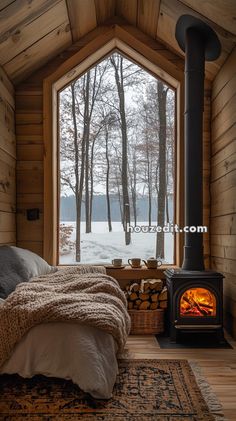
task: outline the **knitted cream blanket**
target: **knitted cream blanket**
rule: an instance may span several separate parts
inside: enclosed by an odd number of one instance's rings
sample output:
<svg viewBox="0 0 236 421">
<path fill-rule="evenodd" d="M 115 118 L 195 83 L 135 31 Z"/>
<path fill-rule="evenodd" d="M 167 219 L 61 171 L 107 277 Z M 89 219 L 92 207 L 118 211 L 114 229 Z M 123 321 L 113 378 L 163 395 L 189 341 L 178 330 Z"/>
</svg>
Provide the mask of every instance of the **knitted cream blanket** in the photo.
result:
<svg viewBox="0 0 236 421">
<path fill-rule="evenodd" d="M 126 299 L 116 280 L 105 274 L 105 268 L 95 267 L 80 266 L 59 270 L 55 273 L 34 278 L 28 282 L 19 284 L 14 292 L 5 300 L 4 304 L 0 306 L 0 367 L 12 354 L 14 347 L 31 328 L 38 324 L 48 322 L 76 322 L 98 328 L 112 335 L 118 344 L 119 351 L 123 350 L 130 328 L 130 319 L 126 309 Z"/>
</svg>

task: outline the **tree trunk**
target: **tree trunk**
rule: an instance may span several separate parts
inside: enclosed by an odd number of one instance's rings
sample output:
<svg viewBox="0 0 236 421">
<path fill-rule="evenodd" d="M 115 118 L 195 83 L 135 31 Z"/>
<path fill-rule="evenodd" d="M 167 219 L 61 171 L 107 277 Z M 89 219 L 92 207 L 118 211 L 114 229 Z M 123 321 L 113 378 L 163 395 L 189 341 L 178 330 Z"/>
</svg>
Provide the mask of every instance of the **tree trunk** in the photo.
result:
<svg viewBox="0 0 236 421">
<path fill-rule="evenodd" d="M 131 187 L 131 194 L 133 210 L 134 224 L 136 227 L 137 223 L 137 200 L 136 183 L 136 179 L 135 181 L 136 176 L 134 173 L 134 183 Z"/>
<path fill-rule="evenodd" d="M 93 202 L 93 176 L 94 158 L 94 150 L 96 138 L 96 136 L 93 140 L 91 149 L 90 164 L 90 198 L 89 215 L 89 219 L 90 233 L 92 230 L 92 220 Z"/>
<path fill-rule="evenodd" d="M 133 175 L 134 179 L 133 186 L 132 196 L 133 204 L 134 220 L 134 224 L 136 227 L 137 223 L 137 169 L 136 152 L 133 157 Z"/>
<path fill-rule="evenodd" d="M 82 139 L 81 161 L 80 172 L 79 169 L 79 154 L 78 133 L 76 117 L 75 94 L 75 84 L 73 83 L 71 84 L 72 102 L 72 116 L 74 131 L 74 139 L 75 161 L 75 165 L 74 169 L 75 173 L 75 184 L 76 206 L 76 257 L 76 262 L 80 262 L 81 260 L 81 215 L 82 197 L 83 193 L 84 173 L 84 154 L 85 146 L 84 139 Z"/>
<path fill-rule="evenodd" d="M 120 211 L 121 221 L 123 227 L 124 229 L 124 218 L 123 213 L 122 202 L 120 190 L 120 186 L 118 176 L 116 172 L 116 182 L 117 186 L 118 198 Z"/>
<path fill-rule="evenodd" d="M 85 230 L 86 234 L 91 232 L 90 211 L 90 204 L 89 181 L 89 150 L 90 120 L 89 111 L 90 89 L 90 72 L 89 70 L 85 76 L 84 76 L 86 79 L 86 83 L 84 99 L 84 127 L 85 149 L 85 212 L 86 226 Z"/>
<path fill-rule="evenodd" d="M 146 156 L 147 174 L 146 181 L 148 192 L 148 225 L 151 226 L 152 224 L 152 149 L 150 143 L 150 139 L 148 135 L 148 120 L 147 111 L 146 111 L 144 120 L 145 122 L 145 130 L 144 134 L 145 138 L 145 152 Z"/>
<path fill-rule="evenodd" d="M 132 204 L 133 212 L 133 217 L 135 227 L 137 224 L 137 170 L 136 157 L 136 153 L 134 150 L 132 158 L 132 170 L 128 164 L 129 174 L 130 185 L 131 195 Z"/>
<path fill-rule="evenodd" d="M 134 224 L 136 227 L 137 223 L 137 198 L 136 191 L 137 190 L 133 189 L 132 194 L 133 210 L 134 220 Z"/>
<path fill-rule="evenodd" d="M 148 223 L 150 227 L 152 224 L 152 194 L 150 186 L 148 189 L 148 204 L 149 202 L 148 209 Z"/>
<path fill-rule="evenodd" d="M 109 157 L 108 144 L 108 138 L 109 136 L 108 129 L 109 128 L 105 127 L 105 138 L 106 144 L 105 142 L 106 150 L 106 161 L 107 165 L 106 174 L 106 192 L 107 210 L 107 215 L 108 227 L 110 233 L 112 231 L 111 214 L 110 198 L 109 189 L 109 185 L 110 167 Z"/>
<path fill-rule="evenodd" d="M 123 58 L 119 56 L 119 61 L 117 62 L 111 57 L 111 62 L 114 68 L 115 72 L 115 77 L 117 88 L 119 100 L 119 109 L 121 121 L 122 147 L 122 172 L 121 177 L 122 183 L 123 205 L 123 210 L 125 233 L 125 243 L 126 245 L 130 244 L 131 240 L 131 234 L 127 227 L 128 223 L 130 226 L 130 207 L 128 187 L 128 154 L 127 147 L 128 147 L 126 114 L 125 109 L 125 96 L 124 92 L 123 71 Z"/>
<path fill-rule="evenodd" d="M 157 86 L 158 111 L 159 123 L 159 183 L 158 196 L 157 207 L 158 205 L 157 214 L 157 224 L 163 228 L 165 221 L 165 207 L 166 185 L 166 104 L 167 90 L 161 81 L 157 81 Z M 164 232 L 159 232 L 161 233 L 157 233 L 156 242 L 156 257 L 164 259 Z"/>
<path fill-rule="evenodd" d="M 148 148 L 148 144 L 147 147 L 147 172 L 148 172 L 147 176 L 148 194 L 148 223 L 150 227 L 152 224 L 152 182 L 151 177 L 150 162 L 150 158 Z"/>
<path fill-rule="evenodd" d="M 168 170 L 169 172 L 168 166 L 168 162 L 167 160 L 166 177 L 166 195 L 165 200 L 166 216 L 166 223 L 168 224 L 170 222 L 169 213 L 169 206 L 168 189 Z"/>
<path fill-rule="evenodd" d="M 170 221 L 169 214 L 169 204 L 168 195 L 166 192 L 166 219 L 167 225 Z"/>
</svg>

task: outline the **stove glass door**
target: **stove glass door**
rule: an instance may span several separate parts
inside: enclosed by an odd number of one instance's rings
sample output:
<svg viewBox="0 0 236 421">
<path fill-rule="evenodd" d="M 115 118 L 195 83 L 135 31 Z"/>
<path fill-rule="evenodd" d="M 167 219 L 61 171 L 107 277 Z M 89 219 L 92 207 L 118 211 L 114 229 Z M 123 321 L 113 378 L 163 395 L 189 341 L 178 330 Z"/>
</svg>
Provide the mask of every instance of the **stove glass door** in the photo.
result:
<svg viewBox="0 0 236 421">
<path fill-rule="evenodd" d="M 183 317 L 216 317 L 216 298 L 214 294 L 209 289 L 203 288 L 195 287 L 197 288 L 191 288 L 186 290 L 182 295 L 180 301 L 180 316 Z"/>
</svg>

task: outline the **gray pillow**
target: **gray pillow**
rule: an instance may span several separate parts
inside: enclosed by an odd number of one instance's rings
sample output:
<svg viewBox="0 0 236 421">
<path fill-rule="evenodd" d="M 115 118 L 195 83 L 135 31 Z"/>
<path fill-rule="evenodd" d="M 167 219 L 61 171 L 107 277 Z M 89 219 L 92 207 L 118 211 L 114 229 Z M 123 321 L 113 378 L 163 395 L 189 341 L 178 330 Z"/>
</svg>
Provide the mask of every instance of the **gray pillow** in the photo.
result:
<svg viewBox="0 0 236 421">
<path fill-rule="evenodd" d="M 23 249 L 11 246 L 0 246 L 0 298 L 5 299 L 10 293 L 14 291 L 17 285 L 22 282 L 26 282 L 32 277 L 54 272 L 58 269 L 49 265 L 40 257 L 34 253 Z"/>
<path fill-rule="evenodd" d="M 53 266 L 50 266 L 46 261 L 36 254 L 28 250 L 21 248 L 13 246 L 11 246 L 11 248 L 15 253 L 17 257 L 22 263 L 26 271 L 26 275 L 27 279 L 28 280 L 33 277 L 47 274 L 55 272 L 57 268 Z"/>
</svg>

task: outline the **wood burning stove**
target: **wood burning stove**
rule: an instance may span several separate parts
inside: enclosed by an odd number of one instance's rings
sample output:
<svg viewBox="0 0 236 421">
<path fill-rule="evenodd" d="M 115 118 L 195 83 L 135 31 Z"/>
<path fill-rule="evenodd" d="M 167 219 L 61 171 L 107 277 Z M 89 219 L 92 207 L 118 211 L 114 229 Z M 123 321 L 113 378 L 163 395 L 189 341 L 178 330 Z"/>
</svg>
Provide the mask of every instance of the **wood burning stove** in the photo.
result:
<svg viewBox="0 0 236 421">
<path fill-rule="evenodd" d="M 189 333 L 200 332 L 215 333 L 220 342 L 224 339 L 223 332 L 223 275 L 217 272 L 211 271 L 193 271 L 168 269 L 165 273 L 167 278 L 168 298 L 168 316 L 170 336 L 172 341 L 177 341 L 180 333 L 184 331 Z"/>
<path fill-rule="evenodd" d="M 214 31 L 202 21 L 192 16 L 184 15 L 179 18 L 176 27 L 176 38 L 180 47 L 185 53 L 185 177 L 185 226 L 203 226 L 203 215 L 202 166 L 202 143 L 204 88 L 204 72 L 205 60 L 214 60 L 219 57 L 221 49 L 219 41 Z M 219 339 L 223 339 L 223 319 L 222 315 L 223 303 L 223 274 L 204 270 L 203 244 L 202 233 L 198 232 L 185 232 L 184 258 L 182 268 L 177 270 L 171 269 L 165 272 L 168 290 L 168 302 L 170 337 L 172 341 L 177 341 L 180 332 L 216 332 Z"/>
</svg>

